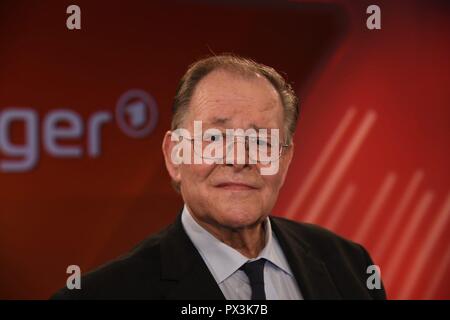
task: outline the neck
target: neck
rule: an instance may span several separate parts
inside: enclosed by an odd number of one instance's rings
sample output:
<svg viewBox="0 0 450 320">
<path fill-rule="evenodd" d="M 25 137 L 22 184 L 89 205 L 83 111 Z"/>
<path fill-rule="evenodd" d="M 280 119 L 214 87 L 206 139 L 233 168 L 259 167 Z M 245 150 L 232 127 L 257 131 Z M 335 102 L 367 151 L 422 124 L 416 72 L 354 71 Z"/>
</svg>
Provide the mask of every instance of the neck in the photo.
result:
<svg viewBox="0 0 450 320">
<path fill-rule="evenodd" d="M 217 239 L 238 251 L 249 259 L 256 258 L 263 249 L 265 245 L 265 229 L 264 220 L 259 221 L 253 225 L 246 227 L 233 229 L 228 227 L 221 226 L 216 223 L 208 222 L 198 219 L 193 215 L 191 215 L 195 221 L 210 233 Z"/>
</svg>

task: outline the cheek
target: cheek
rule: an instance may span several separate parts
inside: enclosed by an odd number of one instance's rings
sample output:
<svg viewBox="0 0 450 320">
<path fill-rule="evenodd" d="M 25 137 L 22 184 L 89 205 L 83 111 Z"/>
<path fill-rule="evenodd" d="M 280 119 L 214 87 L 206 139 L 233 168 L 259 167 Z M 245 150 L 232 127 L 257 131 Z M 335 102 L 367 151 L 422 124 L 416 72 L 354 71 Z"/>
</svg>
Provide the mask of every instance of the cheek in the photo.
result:
<svg viewBox="0 0 450 320">
<path fill-rule="evenodd" d="M 281 160 L 278 165 L 278 170 L 276 174 L 272 175 L 262 175 L 262 177 L 265 181 L 268 186 L 270 186 L 270 189 L 277 192 L 280 190 L 283 185 L 288 172 L 289 164 L 289 162 L 287 158 L 282 158 L 282 162 Z"/>
<path fill-rule="evenodd" d="M 281 176 L 277 175 L 273 175 L 275 176 L 264 176 L 265 184 L 265 193 L 270 197 L 277 196 L 279 190 L 281 186 Z"/>
<path fill-rule="evenodd" d="M 214 165 L 198 164 L 193 164 L 189 165 L 182 165 L 180 172 L 181 177 L 181 181 L 185 186 L 194 185 L 198 185 L 203 183 L 207 183 L 208 178 L 214 168 Z"/>
<path fill-rule="evenodd" d="M 268 202 L 271 202 L 276 201 L 277 198 L 280 190 L 283 184 L 283 181 L 285 176 L 285 172 L 281 166 L 281 163 L 280 166 L 278 173 L 273 175 L 261 175 L 261 177 L 264 182 L 264 186 L 262 194 L 263 198 L 268 200 Z"/>
</svg>

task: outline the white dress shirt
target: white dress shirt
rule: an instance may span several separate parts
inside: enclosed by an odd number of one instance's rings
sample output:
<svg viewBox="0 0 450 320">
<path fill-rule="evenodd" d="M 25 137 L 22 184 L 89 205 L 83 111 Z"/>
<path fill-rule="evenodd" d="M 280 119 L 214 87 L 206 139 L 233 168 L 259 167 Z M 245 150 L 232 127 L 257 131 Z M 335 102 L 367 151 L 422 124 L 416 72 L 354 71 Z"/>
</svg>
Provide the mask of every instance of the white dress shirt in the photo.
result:
<svg viewBox="0 0 450 320">
<path fill-rule="evenodd" d="M 182 214 L 182 224 L 186 232 L 206 264 L 222 292 L 227 300 L 249 300 L 251 297 L 251 289 L 248 277 L 245 272 L 239 269 L 244 263 L 262 258 L 267 260 L 265 264 L 264 271 L 265 292 L 267 300 L 286 300 L 303 299 L 295 279 L 284 254 L 275 235 L 272 230 L 269 218 L 265 221 L 265 247 L 256 258 L 252 259 L 247 258 L 238 251 L 219 240 L 195 221 L 185 204 Z"/>
</svg>

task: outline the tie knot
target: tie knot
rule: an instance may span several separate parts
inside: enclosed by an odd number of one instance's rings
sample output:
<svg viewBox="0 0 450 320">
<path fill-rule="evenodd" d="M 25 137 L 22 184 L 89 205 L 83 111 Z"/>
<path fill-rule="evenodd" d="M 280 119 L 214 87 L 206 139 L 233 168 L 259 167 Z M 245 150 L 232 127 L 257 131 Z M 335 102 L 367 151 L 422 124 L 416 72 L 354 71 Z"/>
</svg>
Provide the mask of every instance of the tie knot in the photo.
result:
<svg viewBox="0 0 450 320">
<path fill-rule="evenodd" d="M 264 283 L 264 268 L 266 260 L 262 258 L 251 262 L 248 262 L 243 265 L 242 265 L 240 269 L 244 271 L 248 277 L 250 281 L 251 285 Z"/>
</svg>

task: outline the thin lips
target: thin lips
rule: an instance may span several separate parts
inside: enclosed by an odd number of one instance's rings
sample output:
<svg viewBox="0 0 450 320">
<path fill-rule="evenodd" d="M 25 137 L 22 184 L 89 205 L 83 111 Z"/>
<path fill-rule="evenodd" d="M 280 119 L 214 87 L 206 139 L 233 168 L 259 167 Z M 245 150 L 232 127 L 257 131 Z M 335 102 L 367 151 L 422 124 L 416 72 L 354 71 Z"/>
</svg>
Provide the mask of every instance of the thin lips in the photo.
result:
<svg viewBox="0 0 450 320">
<path fill-rule="evenodd" d="M 223 182 L 225 183 L 220 183 L 215 186 L 218 187 L 235 186 L 242 186 L 254 189 L 256 189 L 256 187 L 252 185 L 246 184 L 248 183 L 236 182 Z"/>
</svg>

